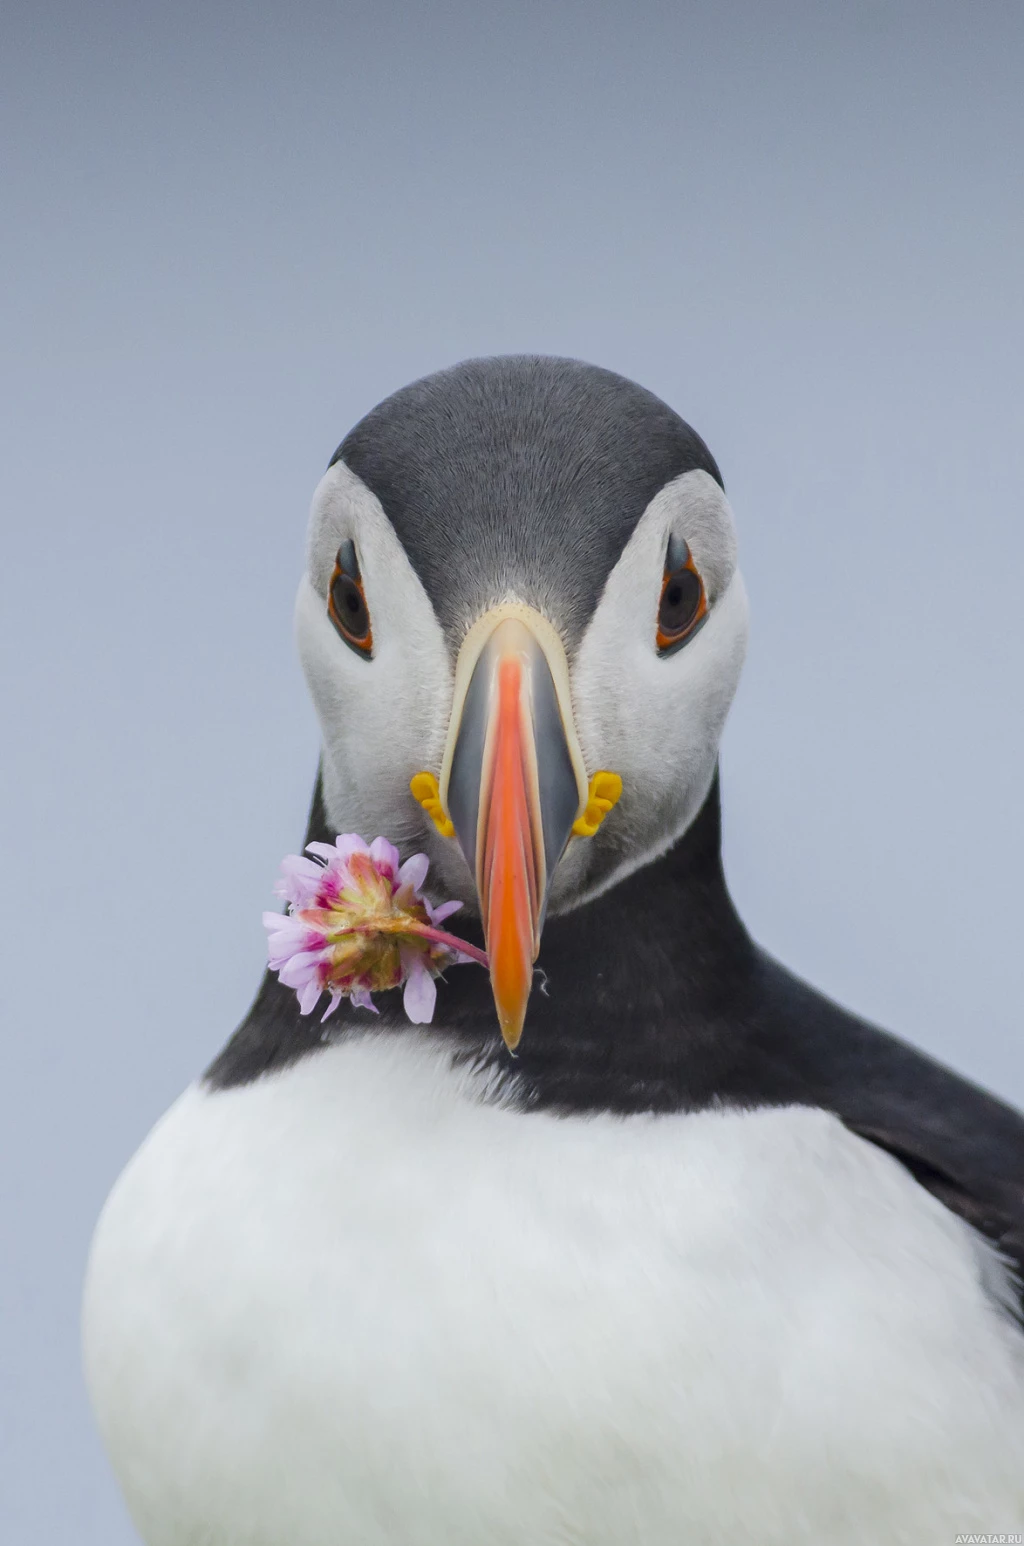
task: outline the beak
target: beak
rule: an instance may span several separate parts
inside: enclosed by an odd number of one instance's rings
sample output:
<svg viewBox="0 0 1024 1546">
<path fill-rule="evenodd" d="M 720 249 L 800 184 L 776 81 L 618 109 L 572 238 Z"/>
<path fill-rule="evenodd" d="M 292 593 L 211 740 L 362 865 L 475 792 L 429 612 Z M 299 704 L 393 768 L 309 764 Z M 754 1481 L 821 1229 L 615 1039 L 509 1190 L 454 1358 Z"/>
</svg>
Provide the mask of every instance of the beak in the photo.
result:
<svg viewBox="0 0 1024 1546">
<path fill-rule="evenodd" d="M 452 716 L 438 793 L 476 882 L 490 966 L 491 984 L 502 1035 L 511 1050 L 521 1037 L 545 913 L 550 879 L 577 820 L 588 806 L 588 784 L 573 722 L 567 661 L 557 631 L 538 613 L 522 604 L 506 604 L 484 615 L 466 637 L 457 662 Z"/>
</svg>

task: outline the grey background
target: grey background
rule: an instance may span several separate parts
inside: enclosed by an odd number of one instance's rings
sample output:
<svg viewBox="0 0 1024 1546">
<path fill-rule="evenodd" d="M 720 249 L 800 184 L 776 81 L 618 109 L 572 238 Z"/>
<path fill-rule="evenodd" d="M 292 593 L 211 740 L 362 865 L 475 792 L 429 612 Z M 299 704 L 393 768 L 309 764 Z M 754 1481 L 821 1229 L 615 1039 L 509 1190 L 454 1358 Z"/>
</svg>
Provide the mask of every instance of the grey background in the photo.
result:
<svg viewBox="0 0 1024 1546">
<path fill-rule="evenodd" d="M 309 496 L 336 442 L 368 406 L 409 379 L 470 354 L 527 349 L 580 355 L 638 378 L 692 419 L 719 458 L 737 514 L 753 613 L 752 653 L 723 749 L 728 871 L 744 915 L 761 940 L 822 987 L 1015 1101 L 1024 1101 L 1021 732 L 1024 437 L 1022 258 L 1024 11 L 1019 4 L 475 5 L 59 6 L 7 4 L 1 50 L 3 389 L 1 624 L 4 635 L 2 1101 L 3 1540 L 119 1546 L 134 1539 L 92 1429 L 78 1375 L 77 1302 L 90 1229 L 110 1183 L 153 1121 L 224 1040 L 245 1007 L 264 960 L 260 918 L 281 856 L 300 840 L 318 740 L 292 648 L 290 615 Z"/>
</svg>

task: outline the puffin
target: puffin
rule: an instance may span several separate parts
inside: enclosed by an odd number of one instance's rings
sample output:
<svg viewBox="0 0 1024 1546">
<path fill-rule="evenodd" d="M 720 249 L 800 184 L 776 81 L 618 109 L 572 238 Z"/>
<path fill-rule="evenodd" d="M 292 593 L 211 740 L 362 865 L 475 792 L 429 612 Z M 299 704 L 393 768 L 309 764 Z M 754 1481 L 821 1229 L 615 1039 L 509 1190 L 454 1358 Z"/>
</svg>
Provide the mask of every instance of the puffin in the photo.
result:
<svg viewBox="0 0 1024 1546">
<path fill-rule="evenodd" d="M 820 1546 L 914 1546 L 1024 1528 L 1024 1118 L 997 1099 L 812 989 L 756 945 L 731 902 L 720 853 L 719 742 L 746 651 L 749 611 L 721 471 L 699 434 L 654 394 L 608 370 L 561 357 L 513 356 L 466 361 L 396 391 L 345 436 L 313 496 L 296 635 L 323 742 L 305 841 L 384 835 L 403 855 L 427 854 L 432 901 L 463 901 L 461 934 L 487 950 L 488 970 L 463 964 L 440 981 L 432 1023 L 410 1024 L 395 992 L 322 1020 L 269 970 L 238 1030 L 150 1134 L 117 1182 L 98 1222 L 85 1278 L 84 1367 L 98 1428 L 145 1546 Z"/>
</svg>

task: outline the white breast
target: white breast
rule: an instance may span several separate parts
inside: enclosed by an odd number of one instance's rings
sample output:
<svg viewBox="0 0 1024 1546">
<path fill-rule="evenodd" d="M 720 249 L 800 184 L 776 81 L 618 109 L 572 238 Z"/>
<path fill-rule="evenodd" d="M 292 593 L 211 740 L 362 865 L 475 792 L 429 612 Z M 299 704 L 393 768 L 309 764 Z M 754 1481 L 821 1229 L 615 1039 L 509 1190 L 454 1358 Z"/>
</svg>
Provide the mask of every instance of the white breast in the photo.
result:
<svg viewBox="0 0 1024 1546">
<path fill-rule="evenodd" d="M 1024 1339 L 984 1286 L 1004 1275 L 986 1247 L 891 1160 L 822 1113 L 802 1108 L 678 1117 L 567 1118 L 502 1110 L 429 1036 L 406 1034 L 347 1040 L 255 1084 L 223 1093 L 189 1090 L 154 1131 L 117 1184 L 96 1233 L 84 1307 L 87 1374 L 103 1434 L 140 1531 L 149 1546 L 699 1546 L 742 1540 L 749 1546 L 855 1546 L 952 1541 L 956 1531 L 1020 1529 L 1024 1520 Z"/>
</svg>

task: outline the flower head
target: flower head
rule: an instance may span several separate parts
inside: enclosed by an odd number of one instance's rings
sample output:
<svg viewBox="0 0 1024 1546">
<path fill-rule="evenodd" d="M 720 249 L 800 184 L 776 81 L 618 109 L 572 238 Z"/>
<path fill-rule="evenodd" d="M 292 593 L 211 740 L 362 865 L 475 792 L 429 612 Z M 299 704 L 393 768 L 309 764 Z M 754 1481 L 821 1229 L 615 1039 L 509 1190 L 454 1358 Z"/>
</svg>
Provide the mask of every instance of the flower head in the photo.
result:
<svg viewBox="0 0 1024 1546">
<path fill-rule="evenodd" d="M 429 862 L 422 852 L 401 863 L 398 850 L 382 836 L 369 845 L 358 835 L 344 833 L 332 844 L 312 842 L 306 848 L 315 858 L 287 855 L 274 891 L 288 903 L 287 914 L 265 912 L 270 968 L 277 971 L 281 982 L 297 991 L 301 1014 L 310 1014 L 325 991 L 331 997 L 322 1020 L 327 1020 L 345 995 L 356 1005 L 376 1011 L 370 994 L 404 985 L 404 1007 L 411 1022 L 426 1023 L 432 1019 L 436 998 L 435 978 L 449 965 L 475 961 L 486 966 L 488 957 L 476 947 L 442 930 L 439 925 L 463 905 L 456 900 L 434 907 L 422 893 Z"/>
</svg>

